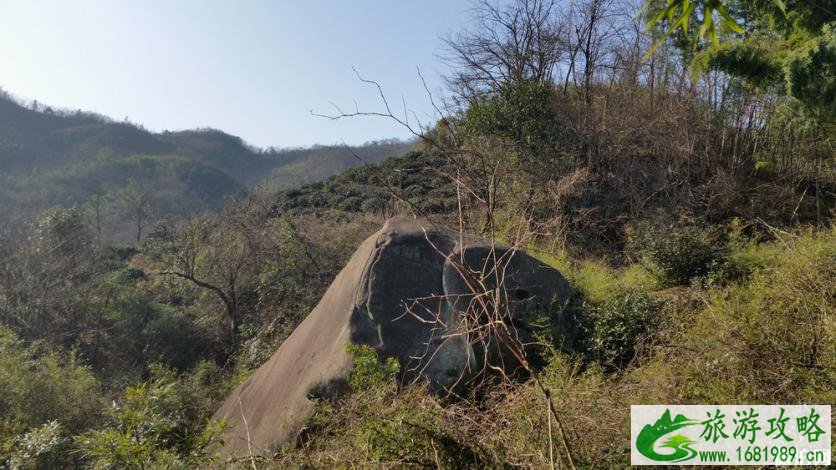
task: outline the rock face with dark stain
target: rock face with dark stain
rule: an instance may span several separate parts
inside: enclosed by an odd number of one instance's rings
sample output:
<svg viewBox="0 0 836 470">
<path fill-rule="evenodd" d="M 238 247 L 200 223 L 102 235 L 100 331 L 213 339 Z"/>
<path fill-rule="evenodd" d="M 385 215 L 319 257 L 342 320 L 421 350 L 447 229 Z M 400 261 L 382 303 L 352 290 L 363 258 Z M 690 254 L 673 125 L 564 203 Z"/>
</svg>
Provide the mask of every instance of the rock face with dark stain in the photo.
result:
<svg viewBox="0 0 836 470">
<path fill-rule="evenodd" d="M 512 251 L 477 238 L 467 237 L 461 240 L 458 233 L 420 219 L 395 218 L 388 221 L 381 230 L 364 241 L 331 285 L 317 306 L 265 364 L 235 390 L 213 417 L 217 420 L 226 419 L 228 426 L 221 453 L 225 455 L 270 455 L 278 445 L 293 439 L 314 412 L 313 396 L 334 396 L 345 390 L 352 360 L 345 347 L 348 343 L 371 345 L 383 357 L 396 357 L 401 365 L 402 381 L 426 380 L 436 392 L 464 384 L 483 369 L 479 365 L 486 357 L 511 369 L 519 365 L 503 348 L 476 342 L 460 328 L 463 312 L 477 300 L 475 294 L 486 290 L 499 291 L 505 308 L 514 315 L 509 320 L 516 341 L 527 344 L 532 338 L 525 319 L 536 313 L 547 314 L 570 344 L 575 335 L 575 322 L 569 309 L 562 308 L 572 295 L 569 285 L 557 271 L 520 251 Z M 470 319 L 478 323 L 478 315 Z"/>
</svg>

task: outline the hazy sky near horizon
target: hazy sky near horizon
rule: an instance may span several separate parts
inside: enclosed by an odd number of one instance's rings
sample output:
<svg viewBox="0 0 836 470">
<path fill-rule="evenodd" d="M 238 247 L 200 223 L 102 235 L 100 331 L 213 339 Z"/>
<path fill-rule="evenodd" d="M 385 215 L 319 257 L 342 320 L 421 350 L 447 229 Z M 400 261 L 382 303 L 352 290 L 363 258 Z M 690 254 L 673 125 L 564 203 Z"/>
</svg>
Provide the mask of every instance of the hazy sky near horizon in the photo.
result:
<svg viewBox="0 0 836 470">
<path fill-rule="evenodd" d="M 239 136 L 253 145 L 286 147 L 345 142 L 353 144 L 380 138 L 408 136 L 402 128 L 382 118 L 360 118 L 332 121 L 310 115 L 310 111 L 331 113 L 330 101 L 352 110 L 355 100 L 363 110 L 381 109 L 375 90 L 357 80 L 352 66 L 367 78 L 378 80 L 395 106 L 402 110 L 402 100 L 423 119 L 432 113 L 415 67 L 419 67 L 434 92 L 442 87 L 445 68 L 436 55 L 442 53 L 441 37 L 464 26 L 468 17 L 467 0 L 423 0 L 419 2 L 375 0 L 251 0 L 233 1 L 211 0 L 26 0 L 0 0 L 0 87 L 19 98 L 62 108 L 90 110 L 120 120 L 125 117 L 154 131 L 212 127 Z"/>
</svg>

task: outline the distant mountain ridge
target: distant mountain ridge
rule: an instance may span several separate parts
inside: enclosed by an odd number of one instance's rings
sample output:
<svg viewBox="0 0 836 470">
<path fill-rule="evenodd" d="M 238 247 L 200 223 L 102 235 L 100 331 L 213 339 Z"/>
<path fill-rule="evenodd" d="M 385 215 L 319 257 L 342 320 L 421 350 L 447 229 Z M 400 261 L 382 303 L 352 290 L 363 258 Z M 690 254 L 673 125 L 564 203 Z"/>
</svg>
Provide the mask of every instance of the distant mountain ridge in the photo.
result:
<svg viewBox="0 0 836 470">
<path fill-rule="evenodd" d="M 196 212 L 215 210 L 257 185 L 271 191 L 296 187 L 321 180 L 363 163 L 377 163 L 389 157 L 402 155 L 411 147 L 410 143 L 397 140 L 383 140 L 349 148 L 342 146 L 318 146 L 294 149 L 259 149 L 245 143 L 241 138 L 212 129 L 154 133 L 132 123 L 115 121 L 92 113 L 60 111 L 41 105 L 24 106 L 0 90 L 0 221 L 17 218 L 54 206 L 79 206 L 106 201 L 110 219 L 115 223 L 131 212 L 131 207 L 123 207 L 131 197 L 126 193 L 147 194 L 147 211 L 151 217 L 176 217 Z"/>
</svg>

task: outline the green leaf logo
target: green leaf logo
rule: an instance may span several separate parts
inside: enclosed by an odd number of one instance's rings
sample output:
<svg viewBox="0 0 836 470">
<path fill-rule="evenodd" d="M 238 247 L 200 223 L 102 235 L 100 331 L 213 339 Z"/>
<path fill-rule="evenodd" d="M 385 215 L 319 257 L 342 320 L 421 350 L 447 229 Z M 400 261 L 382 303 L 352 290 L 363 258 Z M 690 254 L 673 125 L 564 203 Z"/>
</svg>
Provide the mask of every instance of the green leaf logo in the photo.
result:
<svg viewBox="0 0 836 470">
<path fill-rule="evenodd" d="M 636 444 L 637 450 L 646 457 L 652 460 L 663 462 L 678 462 L 687 460 L 696 456 L 697 452 L 689 447 L 696 442 L 680 434 L 673 435 L 664 442 L 660 447 L 673 449 L 673 453 L 657 453 L 654 449 L 656 442 L 666 435 L 684 427 L 700 424 L 699 420 L 690 419 L 681 414 L 671 419 L 670 410 L 666 409 L 661 418 L 652 425 L 645 425 L 637 437 Z"/>
</svg>

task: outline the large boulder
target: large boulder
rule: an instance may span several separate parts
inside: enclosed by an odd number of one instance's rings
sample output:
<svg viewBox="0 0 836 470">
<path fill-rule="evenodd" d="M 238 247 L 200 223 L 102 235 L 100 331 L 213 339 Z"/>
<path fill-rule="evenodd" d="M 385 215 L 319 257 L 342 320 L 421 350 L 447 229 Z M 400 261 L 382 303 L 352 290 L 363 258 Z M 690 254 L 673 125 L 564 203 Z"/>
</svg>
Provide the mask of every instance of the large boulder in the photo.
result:
<svg viewBox="0 0 836 470">
<path fill-rule="evenodd" d="M 440 391 L 464 384 L 485 370 L 479 361 L 494 360 L 508 368 L 519 366 L 502 347 L 472 341 L 473 336 L 461 331 L 459 318 L 467 313 L 481 290 L 501 291 L 501 298 L 507 300 L 506 310 L 514 312 L 510 330 L 518 344 L 529 343 L 532 337 L 525 321 L 532 313 L 547 314 L 569 342 L 573 340 L 575 324 L 569 309 L 558 307 L 566 304 L 572 294 L 568 283 L 557 271 L 520 251 L 512 251 L 476 238 L 461 238 L 458 233 L 420 219 L 395 218 L 388 221 L 381 230 L 364 241 L 331 285 L 319 303 L 266 363 L 236 389 L 213 417 L 217 420 L 226 419 L 228 426 L 221 453 L 225 455 L 270 455 L 279 444 L 293 440 L 315 410 L 312 397 L 331 397 L 346 389 L 352 359 L 346 349 L 348 343 L 370 345 L 383 357 L 396 357 L 401 365 L 402 381 L 426 380 L 432 389 Z"/>
</svg>

